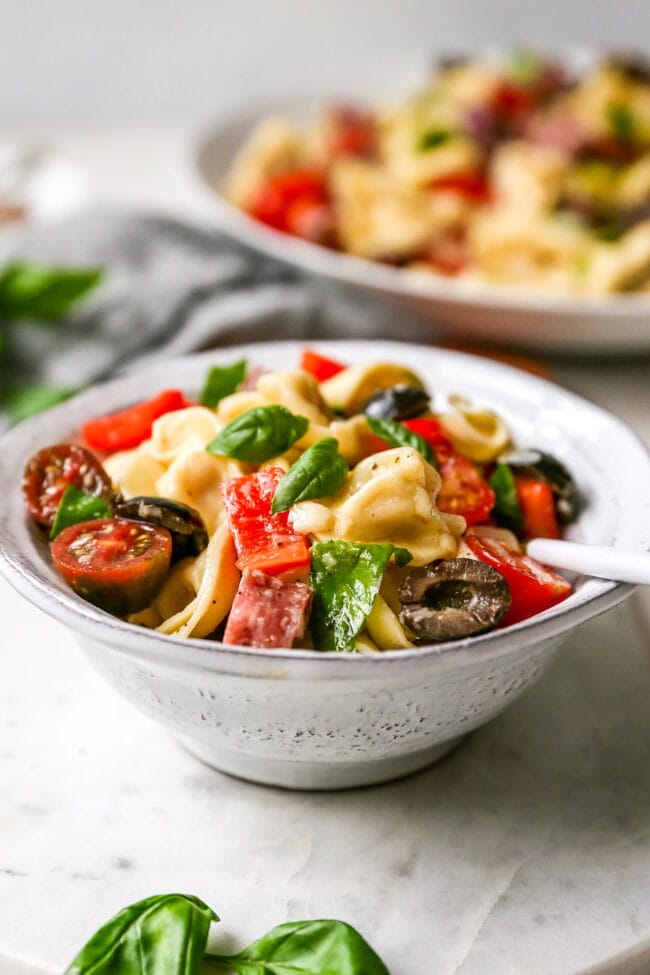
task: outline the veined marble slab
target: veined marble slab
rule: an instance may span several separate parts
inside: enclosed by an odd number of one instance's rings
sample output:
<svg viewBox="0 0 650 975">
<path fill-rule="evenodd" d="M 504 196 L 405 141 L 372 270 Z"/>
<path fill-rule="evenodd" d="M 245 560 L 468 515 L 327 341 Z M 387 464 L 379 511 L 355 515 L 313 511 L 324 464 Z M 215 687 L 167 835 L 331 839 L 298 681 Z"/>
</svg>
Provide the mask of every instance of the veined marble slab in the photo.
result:
<svg viewBox="0 0 650 975">
<path fill-rule="evenodd" d="M 357 926 L 383 956 L 393 975 L 575 975 L 589 970 L 646 973 L 650 970 L 650 619 L 647 594 L 575 632 L 552 671 L 532 691 L 440 765 L 400 783 L 345 794 L 302 794 L 262 788 L 225 777 L 195 762 L 160 729 L 112 693 L 90 669 L 62 628 L 24 603 L 0 581 L 3 627 L 0 677 L 0 973 L 19 975 L 61 971 L 88 936 L 121 906 L 155 892 L 178 890 L 199 895 L 220 913 L 222 938 L 243 944 L 287 919 L 334 915 Z M 601 964 L 627 952 L 619 968 Z"/>
</svg>

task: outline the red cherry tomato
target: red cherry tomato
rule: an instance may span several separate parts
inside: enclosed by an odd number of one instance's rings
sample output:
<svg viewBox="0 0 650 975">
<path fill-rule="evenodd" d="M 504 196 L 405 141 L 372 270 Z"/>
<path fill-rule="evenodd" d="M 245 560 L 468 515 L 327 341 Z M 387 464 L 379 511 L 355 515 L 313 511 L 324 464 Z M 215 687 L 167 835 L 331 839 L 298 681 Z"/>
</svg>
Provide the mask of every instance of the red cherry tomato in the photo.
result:
<svg viewBox="0 0 650 975">
<path fill-rule="evenodd" d="M 82 434 L 87 444 L 96 449 L 109 452 L 136 447 L 151 435 L 153 423 L 158 418 L 167 413 L 188 407 L 191 403 L 179 389 L 166 390 L 149 400 L 138 403 L 131 407 L 119 412 L 87 421 L 82 427 Z"/>
<path fill-rule="evenodd" d="M 279 230 L 288 231 L 287 220 L 287 212 L 289 207 L 301 199 L 324 202 L 328 199 L 325 177 L 320 171 L 313 169 L 301 169 L 283 173 L 267 180 L 259 189 L 249 207 L 249 214 L 264 224 Z"/>
<path fill-rule="evenodd" d="M 302 354 L 300 365 L 301 370 L 310 374 L 319 382 L 323 382 L 343 371 L 347 367 L 336 361 L 321 355 L 313 349 L 305 348 Z"/>
<path fill-rule="evenodd" d="M 342 156 L 355 156 L 368 157 L 373 155 L 377 148 L 377 129 L 373 118 L 371 114 L 350 106 L 340 106 L 331 110 L 328 120 L 329 124 L 329 136 L 327 142 L 327 154 L 332 159 Z"/>
<path fill-rule="evenodd" d="M 490 107 L 499 116 L 508 118 L 519 117 L 530 113 L 536 106 L 538 100 L 536 91 L 532 87 L 522 85 L 503 79 L 495 86 L 490 99 Z"/>
<path fill-rule="evenodd" d="M 463 515 L 468 525 L 478 524 L 485 521 L 494 507 L 495 497 L 493 490 L 471 463 L 459 454 L 454 453 L 439 464 L 442 483 L 436 502 L 439 509 L 448 514 Z"/>
<path fill-rule="evenodd" d="M 488 202 L 491 198 L 491 188 L 486 176 L 478 171 L 473 170 L 464 172 L 452 174 L 435 179 L 430 185 L 431 189 L 452 192 L 474 202 Z"/>
<path fill-rule="evenodd" d="M 116 518 L 109 518 L 80 523 L 63 530 L 51 544 L 51 553 L 55 566 L 72 589 L 84 599 L 109 612 L 122 616 L 137 612 L 147 607 L 159 592 L 170 566 L 172 543 L 171 535 L 166 529 L 146 523 Z"/>
<path fill-rule="evenodd" d="M 531 479 L 515 478 L 515 483 L 519 505 L 523 516 L 523 533 L 525 538 L 543 537 L 556 539 L 560 537 L 560 533 L 555 510 L 554 496 L 551 486 L 543 481 Z"/>
<path fill-rule="evenodd" d="M 75 444 L 60 444 L 43 448 L 30 459 L 25 467 L 22 479 L 22 490 L 27 510 L 36 521 L 48 528 L 52 527 L 63 493 L 71 485 L 87 493 L 109 501 L 112 494 L 111 481 L 101 464 L 88 450 Z"/>
<path fill-rule="evenodd" d="M 495 539 L 468 534 L 465 539 L 469 547 L 479 559 L 493 566 L 505 579 L 511 591 L 512 602 L 510 608 L 501 621 L 501 625 L 509 625 L 531 617 L 564 600 L 571 591 L 571 586 L 565 579 L 528 556 L 518 553 Z"/>
</svg>

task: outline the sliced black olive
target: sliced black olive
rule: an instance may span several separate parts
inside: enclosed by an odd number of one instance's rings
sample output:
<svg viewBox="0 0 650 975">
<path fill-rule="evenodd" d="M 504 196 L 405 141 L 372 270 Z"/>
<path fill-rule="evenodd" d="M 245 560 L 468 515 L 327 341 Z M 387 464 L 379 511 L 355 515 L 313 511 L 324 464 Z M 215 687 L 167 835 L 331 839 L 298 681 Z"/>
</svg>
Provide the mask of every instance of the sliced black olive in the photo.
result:
<svg viewBox="0 0 650 975">
<path fill-rule="evenodd" d="M 510 590 L 505 580 L 492 566 L 474 559 L 459 558 L 434 562 L 411 571 L 403 582 L 400 591 L 400 600 L 402 604 L 401 621 L 420 639 L 439 641 L 455 639 L 479 633 L 494 628 L 510 606 L 511 598 Z"/>
<path fill-rule="evenodd" d="M 553 489 L 556 513 L 559 521 L 565 525 L 576 519 L 582 507 L 582 500 L 576 484 L 568 470 L 561 462 L 551 455 L 534 448 L 511 451 L 498 457 L 499 462 L 507 464 L 520 476 L 540 479 L 546 482 Z"/>
<path fill-rule="evenodd" d="M 207 547 L 209 539 L 208 533 L 200 513 L 191 507 L 165 498 L 142 496 L 135 497 L 125 500 L 117 496 L 113 503 L 113 511 L 116 516 L 145 522 L 166 528 L 172 536 L 172 560 L 176 561 L 187 556 L 196 555 Z"/>
<path fill-rule="evenodd" d="M 424 389 L 404 384 L 399 384 L 379 391 L 371 396 L 364 406 L 362 412 L 368 416 L 385 419 L 402 420 L 414 418 L 423 414 L 429 409 L 430 398 Z"/>
</svg>

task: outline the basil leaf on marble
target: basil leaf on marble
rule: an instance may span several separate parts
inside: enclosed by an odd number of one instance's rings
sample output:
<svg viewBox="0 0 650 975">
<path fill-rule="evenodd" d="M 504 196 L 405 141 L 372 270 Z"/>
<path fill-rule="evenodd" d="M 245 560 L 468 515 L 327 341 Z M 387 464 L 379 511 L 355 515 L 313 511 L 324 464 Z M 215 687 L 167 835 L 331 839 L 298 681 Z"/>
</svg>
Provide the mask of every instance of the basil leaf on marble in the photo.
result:
<svg viewBox="0 0 650 975">
<path fill-rule="evenodd" d="M 231 457 L 245 462 L 262 463 L 286 451 L 307 432 L 309 422 L 306 418 L 295 414 L 281 406 L 267 406 L 250 409 L 224 427 L 205 449 L 212 454 Z"/>
<path fill-rule="evenodd" d="M 54 540 L 58 534 L 66 528 L 78 523 L 111 516 L 111 510 L 102 498 L 85 492 L 70 484 L 65 490 L 61 498 L 50 534 L 50 541 Z"/>
<path fill-rule="evenodd" d="M 399 422 L 390 419 L 367 416 L 367 422 L 372 432 L 384 440 L 392 447 L 411 447 L 417 450 L 431 466 L 437 467 L 436 459 L 431 445 L 422 437 Z"/>
<path fill-rule="evenodd" d="M 515 480 L 510 466 L 505 463 L 498 463 L 489 480 L 490 485 L 495 495 L 495 502 L 493 513 L 499 523 L 512 530 L 517 531 L 523 527 L 523 516 L 517 495 Z"/>
<path fill-rule="evenodd" d="M 210 924 L 219 918 L 204 902 L 195 897 L 181 894 L 153 895 L 125 908 L 98 930 L 77 955 L 63 975 L 197 975 L 204 957 Z"/>
<path fill-rule="evenodd" d="M 103 278 L 103 270 L 99 268 L 75 268 L 49 267 L 31 263 L 17 262 L 6 266 L 0 273 L 0 319 L 24 319 L 57 320 L 64 316 L 77 301 L 95 287 Z"/>
<path fill-rule="evenodd" d="M 214 365 L 209 371 L 202 391 L 198 401 L 203 405 L 213 409 L 225 397 L 237 391 L 245 377 L 247 366 L 246 360 L 240 360 L 227 366 Z"/>
<path fill-rule="evenodd" d="M 279 925 L 238 954 L 233 956 L 207 954 L 206 959 L 223 964 L 238 975 L 389 975 L 388 969 L 371 947 L 355 929 L 346 923 L 335 920 L 294 921 Z"/>
<path fill-rule="evenodd" d="M 272 503 L 272 514 L 287 510 L 297 502 L 312 499 L 330 497 L 336 493 L 346 480 L 349 471 L 348 464 L 338 451 L 338 441 L 332 436 L 319 441 L 308 448 L 279 481 Z"/>
<path fill-rule="evenodd" d="M 313 604 L 311 620 L 312 635 L 316 649 L 320 651 L 353 652 L 355 639 L 362 629 L 375 601 L 386 566 L 395 548 L 391 543 L 373 544 L 350 543 L 338 540 L 314 542 L 310 550 L 311 562 L 310 580 L 313 590 Z"/>
</svg>

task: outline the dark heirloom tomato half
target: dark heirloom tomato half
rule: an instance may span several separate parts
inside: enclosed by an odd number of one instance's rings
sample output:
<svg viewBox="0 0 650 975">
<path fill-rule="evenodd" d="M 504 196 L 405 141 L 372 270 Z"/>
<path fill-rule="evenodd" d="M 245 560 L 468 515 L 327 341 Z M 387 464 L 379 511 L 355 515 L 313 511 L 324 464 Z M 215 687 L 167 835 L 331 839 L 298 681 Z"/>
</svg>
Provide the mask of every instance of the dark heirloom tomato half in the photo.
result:
<svg viewBox="0 0 650 975">
<path fill-rule="evenodd" d="M 112 494 L 111 481 L 101 464 L 87 449 L 74 444 L 58 444 L 41 449 L 27 462 L 22 479 L 22 490 L 27 510 L 36 521 L 48 528 L 52 527 L 62 496 L 66 489 L 72 485 L 88 494 L 103 498 L 108 502 Z"/>
<path fill-rule="evenodd" d="M 74 525 L 61 532 L 52 543 L 51 552 L 54 563 L 65 580 L 78 595 L 95 605 L 115 615 L 122 616 L 138 612 L 148 606 L 160 590 L 170 567 L 172 540 L 169 531 L 161 527 L 125 519 L 113 518 L 95 520 Z"/>
</svg>

